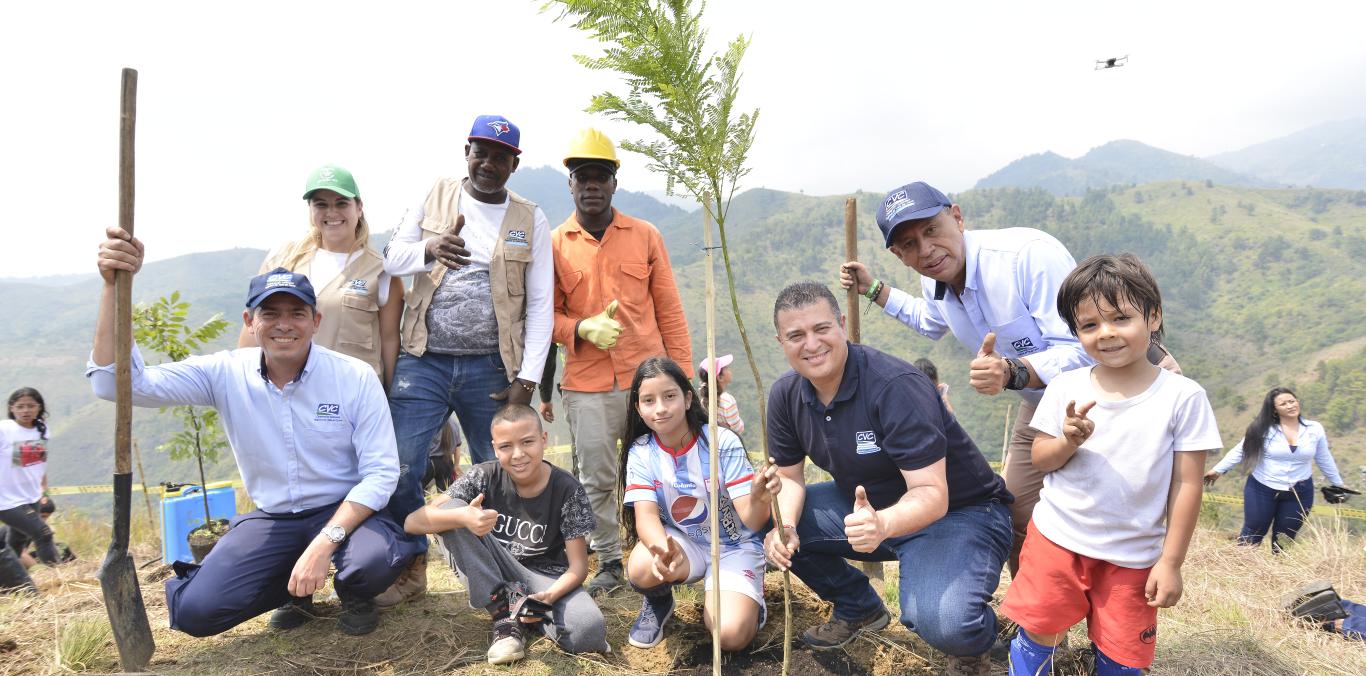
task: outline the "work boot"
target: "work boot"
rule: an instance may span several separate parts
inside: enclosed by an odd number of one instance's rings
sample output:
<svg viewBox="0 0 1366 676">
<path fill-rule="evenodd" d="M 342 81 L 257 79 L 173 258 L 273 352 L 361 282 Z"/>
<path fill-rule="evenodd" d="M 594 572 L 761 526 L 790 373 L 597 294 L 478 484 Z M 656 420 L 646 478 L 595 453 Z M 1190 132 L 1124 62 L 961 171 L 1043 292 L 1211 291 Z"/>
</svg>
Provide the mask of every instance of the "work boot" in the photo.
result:
<svg viewBox="0 0 1366 676">
<path fill-rule="evenodd" d="M 1284 609 L 1294 617 L 1316 623 L 1323 623 L 1347 617 L 1347 613 L 1343 607 L 1339 596 L 1329 581 L 1314 581 L 1281 598 Z"/>
<path fill-rule="evenodd" d="M 376 629 L 379 619 L 379 614 L 373 599 L 363 599 L 342 597 L 343 610 L 339 620 L 340 627 L 344 633 L 354 636 L 368 634 Z"/>
<path fill-rule="evenodd" d="M 505 583 L 498 586 L 492 593 L 485 608 L 490 614 L 493 623 L 492 640 L 485 657 L 489 664 L 506 664 L 522 659 L 525 654 L 525 643 L 520 622 L 514 615 L 514 608 L 525 594 L 525 587 L 517 583 Z"/>
<path fill-rule="evenodd" d="M 812 648 L 821 650 L 839 648 L 847 644 L 863 631 L 877 631 L 887 626 L 891 620 L 885 606 L 880 606 L 877 610 L 862 619 L 852 622 L 846 621 L 832 615 L 829 621 L 821 625 L 809 628 L 801 634 L 802 641 Z"/>
<path fill-rule="evenodd" d="M 606 596 L 623 586 L 623 565 L 620 559 L 601 563 L 599 570 L 589 584 L 587 589 L 592 597 Z"/>
<path fill-rule="evenodd" d="M 374 603 L 378 608 L 386 610 L 423 595 L 427 588 L 427 554 L 421 554 L 416 556 L 390 587 L 374 598 Z"/>
<path fill-rule="evenodd" d="M 991 676 L 991 658 L 986 654 L 968 657 L 948 655 L 945 674 L 949 676 Z"/>
<path fill-rule="evenodd" d="M 281 631 L 293 629 L 310 621 L 316 617 L 312 596 L 306 597 L 295 597 L 272 612 L 268 622 L 269 628 Z"/>
</svg>

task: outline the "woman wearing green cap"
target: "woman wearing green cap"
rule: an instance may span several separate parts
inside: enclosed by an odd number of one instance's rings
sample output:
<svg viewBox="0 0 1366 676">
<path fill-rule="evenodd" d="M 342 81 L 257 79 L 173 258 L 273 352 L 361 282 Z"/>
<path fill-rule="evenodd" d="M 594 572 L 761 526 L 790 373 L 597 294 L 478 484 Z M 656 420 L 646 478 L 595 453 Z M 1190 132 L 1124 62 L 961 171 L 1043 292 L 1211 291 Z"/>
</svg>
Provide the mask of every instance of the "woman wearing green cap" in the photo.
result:
<svg viewBox="0 0 1366 676">
<path fill-rule="evenodd" d="M 383 272 L 383 257 L 368 246 L 370 233 L 355 180 L 348 170 L 336 166 L 324 166 L 312 171 L 303 197 L 309 205 L 310 223 L 308 235 L 302 239 L 282 245 L 271 252 L 261 267 L 262 274 L 279 266 L 306 275 L 317 292 L 317 311 L 323 316 L 313 342 L 328 348 L 360 359 L 372 365 L 387 391 L 398 352 L 403 292 L 401 281 Z M 255 346 L 254 337 L 244 329 L 239 338 L 239 347 Z"/>
</svg>

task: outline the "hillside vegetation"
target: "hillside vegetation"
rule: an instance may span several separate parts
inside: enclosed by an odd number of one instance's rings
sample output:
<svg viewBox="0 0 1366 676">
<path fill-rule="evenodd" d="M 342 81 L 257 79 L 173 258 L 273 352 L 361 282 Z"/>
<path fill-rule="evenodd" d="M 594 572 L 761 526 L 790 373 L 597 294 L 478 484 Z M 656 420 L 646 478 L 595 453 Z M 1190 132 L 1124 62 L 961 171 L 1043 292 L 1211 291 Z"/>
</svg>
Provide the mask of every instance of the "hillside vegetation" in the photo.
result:
<svg viewBox="0 0 1366 676">
<path fill-rule="evenodd" d="M 1337 459 L 1351 482 L 1359 482 L 1356 468 L 1366 463 L 1366 240 L 1366 192 L 1235 188 L 1199 181 L 1175 181 L 1093 190 L 1080 197 L 1056 197 L 1041 189 L 974 190 L 958 195 L 969 229 L 1035 226 L 1056 235 L 1080 259 L 1094 253 L 1132 251 L 1149 263 L 1164 291 L 1167 342 L 1185 370 L 1210 392 L 1227 443 L 1237 439 L 1268 387 L 1282 383 L 1301 389 L 1306 415 L 1326 423 Z M 108 444 L 113 405 L 93 400 L 83 376 L 100 282 L 88 279 L 59 289 L 12 282 L 0 283 L 12 322 L 0 327 L 0 383 L 40 387 L 52 408 L 54 459 L 51 466 L 52 484 L 105 483 L 112 469 Z M 818 197 L 761 189 L 742 193 L 733 204 L 729 234 L 738 295 L 766 385 L 788 368 L 771 330 L 772 298 L 784 284 L 804 278 L 828 282 L 844 302 L 835 280 L 843 255 L 843 197 Z M 1012 396 L 982 397 L 966 387 L 968 351 L 950 337 L 936 343 L 920 337 L 861 300 L 855 311 L 862 318 L 864 342 L 908 360 L 927 355 L 938 364 L 962 422 L 989 458 L 997 458 Z M 261 248 L 197 254 L 147 265 L 135 284 L 135 299 L 146 301 L 178 289 L 193 306 L 192 322 L 219 311 L 233 321 L 241 313 L 243 288 L 272 242 Z M 673 258 L 694 341 L 695 362 L 705 350 L 705 334 L 700 216 L 660 205 L 658 223 Z M 731 315 L 718 254 L 718 351 L 737 354 L 733 391 L 749 424 L 748 446 L 758 447 L 757 396 Z M 879 277 L 903 289 L 918 289 L 917 276 L 884 250 L 872 213 L 882 194 L 858 193 L 860 255 Z M 138 409 L 135 426 L 149 482 L 189 479 L 191 466 L 173 467 L 153 448 L 168 435 L 169 423 L 154 411 Z M 545 168 L 530 188 L 557 191 L 556 171 Z M 214 470 L 221 479 L 232 475 L 230 459 Z M 561 422 L 550 433 L 567 443 Z M 1238 482 L 1219 482 L 1223 490 L 1236 490 Z M 232 331 L 221 345 L 236 341 Z"/>
</svg>

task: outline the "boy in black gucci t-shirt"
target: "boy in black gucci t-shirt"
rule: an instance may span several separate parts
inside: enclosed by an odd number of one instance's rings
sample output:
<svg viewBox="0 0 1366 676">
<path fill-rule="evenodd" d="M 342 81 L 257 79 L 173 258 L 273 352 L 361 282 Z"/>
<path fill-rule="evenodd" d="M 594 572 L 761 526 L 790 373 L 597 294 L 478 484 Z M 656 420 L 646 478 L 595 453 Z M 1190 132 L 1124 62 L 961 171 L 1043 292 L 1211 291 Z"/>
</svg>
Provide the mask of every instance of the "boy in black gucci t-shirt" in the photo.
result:
<svg viewBox="0 0 1366 676">
<path fill-rule="evenodd" d="M 444 492 L 406 518 L 405 529 L 409 534 L 437 534 L 442 537 L 452 565 L 465 579 L 472 607 L 485 607 L 493 617 L 493 639 L 488 651 L 488 661 L 496 665 L 521 659 L 526 651 L 521 626 L 539 623 L 542 630 L 568 652 L 609 651 L 602 613 L 581 586 L 588 571 L 586 538 L 596 524 L 584 489 L 572 475 L 544 461 L 546 438 L 536 411 L 523 404 L 508 404 L 494 415 L 491 430 L 496 461 L 475 465 Z"/>
</svg>

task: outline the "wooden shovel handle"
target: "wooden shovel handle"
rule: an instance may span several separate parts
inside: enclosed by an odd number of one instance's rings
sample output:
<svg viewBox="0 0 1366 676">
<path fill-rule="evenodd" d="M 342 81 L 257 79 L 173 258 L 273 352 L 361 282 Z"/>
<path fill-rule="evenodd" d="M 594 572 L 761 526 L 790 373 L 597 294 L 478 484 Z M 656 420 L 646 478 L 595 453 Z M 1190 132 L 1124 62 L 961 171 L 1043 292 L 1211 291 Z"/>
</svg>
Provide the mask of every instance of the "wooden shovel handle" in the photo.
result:
<svg viewBox="0 0 1366 676">
<path fill-rule="evenodd" d="M 132 410 L 131 381 L 132 319 L 132 273 L 119 270 L 116 274 L 115 303 L 116 376 L 115 465 L 115 474 L 131 474 L 131 432 Z M 119 226 L 131 236 L 134 234 L 134 149 L 136 114 L 137 70 L 125 68 L 122 73 L 120 121 L 119 176 Z"/>
</svg>

